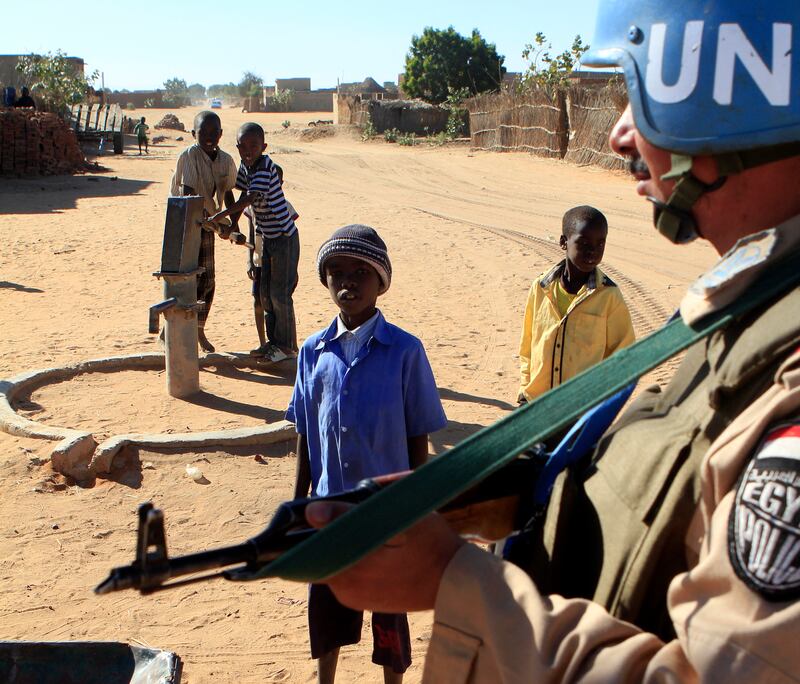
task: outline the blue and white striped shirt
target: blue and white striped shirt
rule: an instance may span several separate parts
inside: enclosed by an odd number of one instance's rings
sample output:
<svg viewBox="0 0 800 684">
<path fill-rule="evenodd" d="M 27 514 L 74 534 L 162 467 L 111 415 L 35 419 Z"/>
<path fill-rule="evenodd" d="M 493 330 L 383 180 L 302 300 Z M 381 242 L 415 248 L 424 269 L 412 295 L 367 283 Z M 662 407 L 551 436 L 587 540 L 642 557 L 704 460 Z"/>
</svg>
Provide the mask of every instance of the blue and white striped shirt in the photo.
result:
<svg viewBox="0 0 800 684">
<path fill-rule="evenodd" d="M 236 180 L 236 188 L 244 191 L 253 196 L 252 208 L 255 219 L 256 229 L 265 239 L 274 238 L 292 235 L 297 230 L 286 201 L 274 163 L 268 155 L 262 155 L 250 169 L 241 161 Z"/>
</svg>

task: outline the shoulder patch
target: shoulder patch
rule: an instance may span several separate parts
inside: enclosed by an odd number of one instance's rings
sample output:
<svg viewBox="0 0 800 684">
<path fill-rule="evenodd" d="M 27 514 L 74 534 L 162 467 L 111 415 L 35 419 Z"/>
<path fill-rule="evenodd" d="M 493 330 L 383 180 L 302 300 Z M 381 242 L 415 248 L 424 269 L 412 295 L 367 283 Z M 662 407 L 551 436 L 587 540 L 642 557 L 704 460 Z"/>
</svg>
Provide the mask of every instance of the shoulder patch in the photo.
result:
<svg viewBox="0 0 800 684">
<path fill-rule="evenodd" d="M 729 556 L 737 576 L 753 590 L 771 601 L 786 601 L 800 596 L 800 420 L 779 425 L 770 429 L 741 477 L 729 522 Z"/>
</svg>

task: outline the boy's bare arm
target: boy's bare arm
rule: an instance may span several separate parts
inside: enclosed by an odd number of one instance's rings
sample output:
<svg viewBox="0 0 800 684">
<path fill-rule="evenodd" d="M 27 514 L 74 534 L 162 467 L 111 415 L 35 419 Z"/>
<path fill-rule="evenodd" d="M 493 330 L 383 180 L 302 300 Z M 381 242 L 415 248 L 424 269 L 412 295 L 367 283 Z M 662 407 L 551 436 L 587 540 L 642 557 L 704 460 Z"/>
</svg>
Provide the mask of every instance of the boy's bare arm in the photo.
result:
<svg viewBox="0 0 800 684">
<path fill-rule="evenodd" d="M 248 193 L 243 191 L 239 199 L 230 206 L 210 217 L 209 220 L 214 221 L 230 216 L 235 216 L 237 221 L 243 210 L 252 204 L 253 200 L 252 196 Z"/>
<path fill-rule="evenodd" d="M 235 203 L 234 196 L 232 190 L 227 190 L 224 195 L 224 204 L 226 209 L 230 209 Z M 238 231 L 238 224 L 242 211 L 241 211 L 230 214 L 231 220 L 232 230 Z"/>
<path fill-rule="evenodd" d="M 408 438 L 409 464 L 411 469 L 414 470 L 428 461 L 428 435 L 424 434 L 417 436 Z"/>
<path fill-rule="evenodd" d="M 304 435 L 298 434 L 297 440 L 296 451 L 297 464 L 296 469 L 296 476 L 294 492 L 294 498 L 302 498 L 308 496 L 311 484 L 311 474 L 307 440 Z"/>
</svg>

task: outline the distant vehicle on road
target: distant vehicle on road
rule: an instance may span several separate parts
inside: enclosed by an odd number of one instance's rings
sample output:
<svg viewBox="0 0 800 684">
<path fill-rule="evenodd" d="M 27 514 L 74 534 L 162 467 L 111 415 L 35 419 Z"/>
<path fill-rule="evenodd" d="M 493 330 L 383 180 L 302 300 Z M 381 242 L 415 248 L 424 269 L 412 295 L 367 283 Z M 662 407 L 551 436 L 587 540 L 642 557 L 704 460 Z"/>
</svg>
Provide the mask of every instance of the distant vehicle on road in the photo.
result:
<svg viewBox="0 0 800 684">
<path fill-rule="evenodd" d="M 222 100 L 218 98 L 212 98 L 211 100 L 210 107 L 213 109 L 221 109 L 222 107 Z"/>
</svg>

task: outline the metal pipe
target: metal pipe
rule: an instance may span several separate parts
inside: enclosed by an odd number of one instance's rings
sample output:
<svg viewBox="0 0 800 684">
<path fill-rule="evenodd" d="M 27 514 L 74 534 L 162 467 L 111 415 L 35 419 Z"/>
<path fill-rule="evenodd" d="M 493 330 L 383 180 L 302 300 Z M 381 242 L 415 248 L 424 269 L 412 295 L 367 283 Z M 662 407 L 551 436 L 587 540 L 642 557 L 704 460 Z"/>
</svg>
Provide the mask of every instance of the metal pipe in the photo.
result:
<svg viewBox="0 0 800 684">
<path fill-rule="evenodd" d="M 186 398 L 200 391 L 199 378 L 198 336 L 197 317 L 195 309 L 197 300 L 196 276 L 187 277 L 184 273 L 178 278 L 164 275 L 164 297 L 177 299 L 176 305 L 164 311 L 165 325 L 165 347 L 167 388 L 169 395 L 178 398 Z"/>
<path fill-rule="evenodd" d="M 149 326 L 148 330 L 150 334 L 157 334 L 159 331 L 159 315 L 172 308 L 177 304 L 177 298 L 171 296 L 170 298 L 151 306 L 149 310 Z"/>
<path fill-rule="evenodd" d="M 197 275 L 205 270 L 197 265 L 200 245 L 200 221 L 203 215 L 203 199 L 198 196 L 186 197 L 170 197 L 168 201 L 160 271 L 153 274 L 163 279 L 164 302 L 151 308 L 150 323 L 153 332 L 154 318 L 157 329 L 159 311 L 164 314 L 165 324 L 164 342 L 167 390 L 170 396 L 180 399 L 190 397 L 200 391 L 199 376 L 197 308 Z"/>
</svg>

